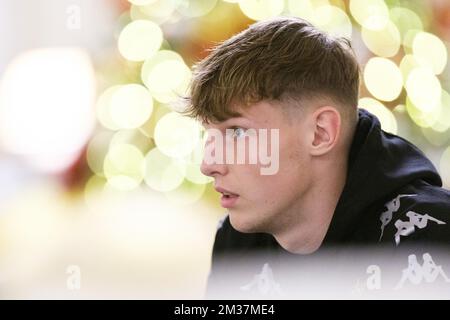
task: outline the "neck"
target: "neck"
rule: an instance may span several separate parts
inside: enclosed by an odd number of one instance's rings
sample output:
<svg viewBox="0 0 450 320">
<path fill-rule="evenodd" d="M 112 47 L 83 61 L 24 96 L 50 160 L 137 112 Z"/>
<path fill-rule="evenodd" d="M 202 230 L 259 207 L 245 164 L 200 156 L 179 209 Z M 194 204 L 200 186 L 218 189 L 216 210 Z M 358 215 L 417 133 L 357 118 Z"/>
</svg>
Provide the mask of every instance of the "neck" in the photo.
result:
<svg viewBox="0 0 450 320">
<path fill-rule="evenodd" d="M 346 181 L 347 169 L 347 159 L 337 162 L 326 161 L 331 164 L 327 170 L 320 169 L 316 171 L 319 178 L 314 180 L 306 193 L 288 210 L 283 214 L 284 220 L 280 225 L 280 229 L 273 233 L 274 237 L 283 248 L 292 253 L 303 254 L 307 254 L 312 253 L 318 249 L 322 243 L 328 230 L 329 226 Z M 328 172 L 325 176 L 322 172 Z"/>
</svg>

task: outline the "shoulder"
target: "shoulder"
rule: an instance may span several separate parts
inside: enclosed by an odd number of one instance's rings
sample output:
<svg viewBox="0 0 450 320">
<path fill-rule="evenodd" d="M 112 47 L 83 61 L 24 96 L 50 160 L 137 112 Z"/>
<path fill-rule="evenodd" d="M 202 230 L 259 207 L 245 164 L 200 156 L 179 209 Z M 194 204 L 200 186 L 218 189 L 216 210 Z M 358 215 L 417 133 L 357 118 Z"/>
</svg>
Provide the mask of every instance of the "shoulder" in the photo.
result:
<svg viewBox="0 0 450 320">
<path fill-rule="evenodd" d="M 380 215 L 381 231 L 380 241 L 383 237 L 383 242 L 392 241 L 398 246 L 404 244 L 411 244 L 414 242 L 436 242 L 442 245 L 450 245 L 450 191 L 439 187 L 421 183 L 400 191 L 385 203 L 384 208 Z"/>
</svg>

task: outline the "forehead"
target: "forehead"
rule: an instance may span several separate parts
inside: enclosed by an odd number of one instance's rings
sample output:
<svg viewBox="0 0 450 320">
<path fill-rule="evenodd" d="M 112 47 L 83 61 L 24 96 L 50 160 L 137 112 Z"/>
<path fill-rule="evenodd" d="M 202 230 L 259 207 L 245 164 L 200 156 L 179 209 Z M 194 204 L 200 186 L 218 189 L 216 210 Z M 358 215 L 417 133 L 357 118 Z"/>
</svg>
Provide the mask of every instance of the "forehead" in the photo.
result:
<svg viewBox="0 0 450 320">
<path fill-rule="evenodd" d="M 256 127 L 280 127 L 286 120 L 284 107 L 281 103 L 269 102 L 265 100 L 247 106 L 239 105 L 234 106 L 234 110 L 240 114 L 240 116 L 230 118 L 226 120 L 218 122 L 204 123 L 202 124 L 206 127 L 218 127 L 236 125 Z"/>
</svg>

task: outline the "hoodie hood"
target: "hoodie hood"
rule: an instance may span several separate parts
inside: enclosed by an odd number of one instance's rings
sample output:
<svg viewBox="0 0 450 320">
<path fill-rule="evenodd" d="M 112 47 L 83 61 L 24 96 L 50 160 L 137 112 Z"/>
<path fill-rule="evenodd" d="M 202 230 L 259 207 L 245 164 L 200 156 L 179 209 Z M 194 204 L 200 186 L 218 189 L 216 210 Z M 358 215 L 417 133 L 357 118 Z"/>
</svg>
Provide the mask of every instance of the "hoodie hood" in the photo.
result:
<svg viewBox="0 0 450 320">
<path fill-rule="evenodd" d="M 381 128 L 380 122 L 374 115 L 363 109 L 359 109 L 359 119 L 350 151 L 347 178 L 343 191 L 339 200 L 323 244 L 330 244 L 345 241 L 344 237 L 357 227 L 357 224 L 370 206 L 377 204 L 383 205 L 396 191 L 418 180 L 422 180 L 431 185 L 442 187 L 442 181 L 434 166 L 418 148 L 401 137 L 384 132 Z"/>
</svg>

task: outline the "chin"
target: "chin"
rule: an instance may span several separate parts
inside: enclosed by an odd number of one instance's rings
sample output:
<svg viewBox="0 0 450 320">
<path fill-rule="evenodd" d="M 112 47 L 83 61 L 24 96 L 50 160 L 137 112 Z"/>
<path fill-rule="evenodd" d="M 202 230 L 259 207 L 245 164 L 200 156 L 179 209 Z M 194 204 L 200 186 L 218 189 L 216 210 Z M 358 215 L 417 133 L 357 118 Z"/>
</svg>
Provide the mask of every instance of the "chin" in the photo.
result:
<svg viewBox="0 0 450 320">
<path fill-rule="evenodd" d="M 230 222 L 233 228 L 238 231 L 244 233 L 256 233 L 267 232 L 266 228 L 262 228 L 262 223 L 256 219 L 252 219 L 247 215 L 242 215 L 229 211 Z"/>
</svg>

